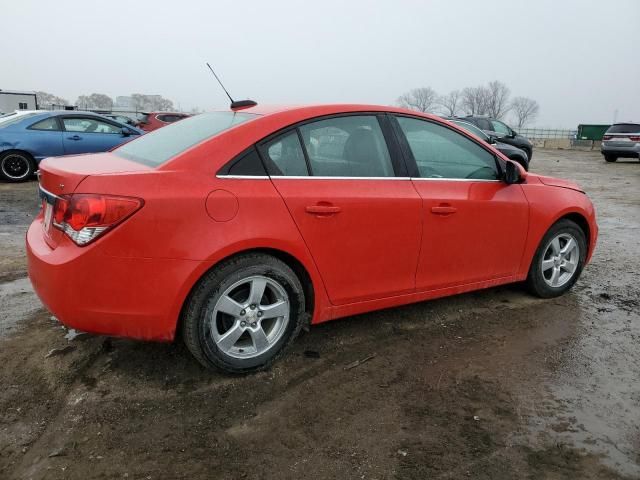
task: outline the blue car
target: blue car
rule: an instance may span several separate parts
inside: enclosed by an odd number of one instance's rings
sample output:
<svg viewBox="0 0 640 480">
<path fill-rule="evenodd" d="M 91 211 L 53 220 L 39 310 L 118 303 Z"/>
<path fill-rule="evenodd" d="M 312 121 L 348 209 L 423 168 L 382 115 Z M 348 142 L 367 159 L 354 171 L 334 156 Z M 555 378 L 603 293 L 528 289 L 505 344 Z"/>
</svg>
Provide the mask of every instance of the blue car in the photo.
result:
<svg viewBox="0 0 640 480">
<path fill-rule="evenodd" d="M 25 181 L 32 177 L 42 159 L 47 157 L 107 151 L 144 133 L 142 130 L 94 113 L 74 111 L 39 111 L 0 120 L 0 178 L 12 182 Z"/>
</svg>

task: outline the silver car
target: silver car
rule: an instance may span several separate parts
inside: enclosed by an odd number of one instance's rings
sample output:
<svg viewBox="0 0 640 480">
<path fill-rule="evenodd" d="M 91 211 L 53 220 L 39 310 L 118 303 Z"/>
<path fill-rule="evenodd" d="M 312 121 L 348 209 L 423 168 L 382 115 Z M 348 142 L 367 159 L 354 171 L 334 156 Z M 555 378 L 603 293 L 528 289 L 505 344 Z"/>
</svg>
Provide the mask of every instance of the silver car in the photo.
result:
<svg viewBox="0 0 640 480">
<path fill-rule="evenodd" d="M 619 158 L 640 158 L 640 124 L 632 123 L 618 123 L 613 125 L 605 132 L 601 146 L 601 151 L 604 157 L 607 162 L 614 162 Z"/>
</svg>

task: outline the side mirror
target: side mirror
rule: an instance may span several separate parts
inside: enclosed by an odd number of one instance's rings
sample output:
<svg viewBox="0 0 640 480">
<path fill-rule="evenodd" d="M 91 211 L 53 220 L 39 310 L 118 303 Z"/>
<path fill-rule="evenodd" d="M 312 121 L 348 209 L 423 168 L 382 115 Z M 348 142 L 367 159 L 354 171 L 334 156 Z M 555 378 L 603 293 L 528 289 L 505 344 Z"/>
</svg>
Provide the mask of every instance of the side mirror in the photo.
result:
<svg viewBox="0 0 640 480">
<path fill-rule="evenodd" d="M 127 128 L 122 128 L 121 130 L 121 134 L 126 137 L 127 137 L 131 135 L 131 131 Z"/>
<path fill-rule="evenodd" d="M 504 182 L 510 185 L 520 183 L 526 178 L 526 174 L 522 168 L 513 161 L 507 161 L 504 174 Z"/>
<path fill-rule="evenodd" d="M 515 130 L 510 130 L 510 134 L 509 137 L 511 138 L 515 138 L 517 136 L 517 132 L 513 131 Z"/>
<path fill-rule="evenodd" d="M 497 137 L 493 135 L 489 135 L 487 140 L 488 142 L 489 143 L 493 145 L 496 144 L 498 137 Z"/>
</svg>

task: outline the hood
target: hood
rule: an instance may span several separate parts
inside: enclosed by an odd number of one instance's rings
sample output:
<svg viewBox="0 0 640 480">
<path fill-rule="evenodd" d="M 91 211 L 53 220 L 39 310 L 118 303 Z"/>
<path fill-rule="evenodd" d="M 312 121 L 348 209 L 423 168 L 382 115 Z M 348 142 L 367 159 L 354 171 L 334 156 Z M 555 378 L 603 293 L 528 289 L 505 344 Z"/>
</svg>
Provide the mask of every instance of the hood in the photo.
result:
<svg viewBox="0 0 640 480">
<path fill-rule="evenodd" d="M 543 184 L 556 187 L 565 188 L 581 192 L 581 193 L 585 193 L 581 186 L 576 183 L 567 180 L 551 177 L 538 175 L 537 177 Z"/>
</svg>

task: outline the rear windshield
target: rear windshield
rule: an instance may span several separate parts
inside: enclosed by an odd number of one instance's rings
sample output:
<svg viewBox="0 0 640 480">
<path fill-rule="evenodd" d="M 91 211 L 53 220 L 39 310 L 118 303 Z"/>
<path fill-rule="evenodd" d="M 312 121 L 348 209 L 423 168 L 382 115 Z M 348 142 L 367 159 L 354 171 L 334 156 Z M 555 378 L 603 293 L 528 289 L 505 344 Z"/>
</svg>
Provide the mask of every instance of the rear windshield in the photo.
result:
<svg viewBox="0 0 640 480">
<path fill-rule="evenodd" d="M 0 118 L 0 128 L 4 128 L 8 126 L 13 125 L 31 117 L 42 114 L 38 112 L 26 114 L 14 114 L 15 116 L 8 118 Z"/>
<path fill-rule="evenodd" d="M 610 126 L 606 133 L 640 133 L 640 124 L 617 124 Z"/>
<path fill-rule="evenodd" d="M 224 131 L 236 125 L 258 117 L 254 114 L 230 112 L 213 112 L 198 115 L 184 119 L 144 135 L 122 146 L 114 151 L 118 156 L 153 167 L 158 166 L 191 147 Z"/>
</svg>

